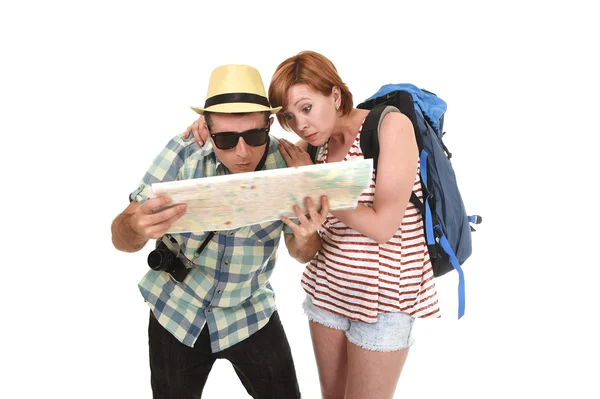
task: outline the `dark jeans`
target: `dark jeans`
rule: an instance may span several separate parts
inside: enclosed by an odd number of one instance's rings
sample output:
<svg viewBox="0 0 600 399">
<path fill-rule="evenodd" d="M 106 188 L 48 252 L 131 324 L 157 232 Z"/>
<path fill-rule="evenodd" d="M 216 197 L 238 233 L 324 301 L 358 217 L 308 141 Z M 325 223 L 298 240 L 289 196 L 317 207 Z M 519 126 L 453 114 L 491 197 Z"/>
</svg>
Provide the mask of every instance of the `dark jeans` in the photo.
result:
<svg viewBox="0 0 600 399">
<path fill-rule="evenodd" d="M 193 348 L 184 345 L 165 329 L 160 324 L 150 311 L 149 334 L 149 347 L 152 391 L 154 399 L 185 399 L 200 398 L 212 366 L 217 359 L 228 359 L 248 393 L 255 399 L 265 399 L 269 398 L 286 399 L 301 398 L 294 365 L 289 345 L 278 314 L 274 312 L 267 324 L 248 338 L 224 350 L 213 354 L 211 350 L 208 329 L 206 324 Z"/>
</svg>

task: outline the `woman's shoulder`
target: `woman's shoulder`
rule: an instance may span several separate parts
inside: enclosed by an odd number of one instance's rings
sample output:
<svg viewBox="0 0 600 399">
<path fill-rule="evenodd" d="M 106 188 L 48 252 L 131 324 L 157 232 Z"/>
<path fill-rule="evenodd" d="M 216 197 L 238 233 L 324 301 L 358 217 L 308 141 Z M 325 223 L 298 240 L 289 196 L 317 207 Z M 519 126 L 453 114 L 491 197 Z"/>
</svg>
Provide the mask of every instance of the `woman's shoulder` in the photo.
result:
<svg viewBox="0 0 600 399">
<path fill-rule="evenodd" d="M 405 115 L 400 112 L 387 112 L 384 116 L 380 126 L 380 134 L 388 134 L 392 133 L 397 134 L 397 131 L 400 130 L 414 134 L 414 130 L 411 122 L 409 118 Z"/>
</svg>

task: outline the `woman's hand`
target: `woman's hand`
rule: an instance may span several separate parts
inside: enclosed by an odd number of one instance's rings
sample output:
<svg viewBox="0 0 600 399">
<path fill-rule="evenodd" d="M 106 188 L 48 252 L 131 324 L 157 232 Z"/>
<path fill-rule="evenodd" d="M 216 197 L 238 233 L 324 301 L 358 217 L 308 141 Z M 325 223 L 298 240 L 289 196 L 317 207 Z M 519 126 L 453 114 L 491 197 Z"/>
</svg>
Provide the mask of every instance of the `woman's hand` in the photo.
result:
<svg viewBox="0 0 600 399">
<path fill-rule="evenodd" d="M 313 164 L 309 154 L 301 148 L 290 142 L 282 138 L 279 141 L 279 150 L 286 163 L 288 167 L 295 167 Z"/>
<path fill-rule="evenodd" d="M 205 123 L 204 122 L 204 117 L 201 115 L 194 123 L 187 128 L 185 133 L 184 138 L 188 138 L 192 133 L 195 139 L 198 143 L 201 148 L 208 140 L 209 133 Z"/>
<path fill-rule="evenodd" d="M 297 218 L 297 223 L 282 215 L 282 221 L 290 227 L 294 231 L 294 235 L 298 242 L 303 243 L 309 240 L 319 229 L 325 220 L 329 212 L 329 204 L 326 196 L 321 196 L 321 206 L 318 212 L 311 198 L 306 196 L 305 201 L 305 209 L 307 213 L 303 214 L 300 207 L 296 205 L 293 206 L 293 210 Z"/>
</svg>

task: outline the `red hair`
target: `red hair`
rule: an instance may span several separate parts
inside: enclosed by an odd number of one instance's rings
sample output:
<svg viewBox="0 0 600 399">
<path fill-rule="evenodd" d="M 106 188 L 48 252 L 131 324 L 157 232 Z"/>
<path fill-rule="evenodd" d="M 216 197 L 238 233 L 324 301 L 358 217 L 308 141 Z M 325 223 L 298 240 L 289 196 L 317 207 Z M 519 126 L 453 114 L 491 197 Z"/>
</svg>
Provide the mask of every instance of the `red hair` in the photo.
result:
<svg viewBox="0 0 600 399">
<path fill-rule="evenodd" d="M 343 115 L 349 114 L 353 107 L 353 101 L 352 94 L 339 75 L 333 63 L 327 58 L 321 54 L 313 51 L 304 51 L 283 61 L 277 68 L 271 80 L 268 92 L 269 101 L 273 108 L 281 106 L 285 109 L 287 107 L 286 100 L 287 91 L 293 86 L 297 84 L 305 84 L 314 90 L 326 96 L 330 95 L 334 86 L 340 87 L 341 95 L 341 102 L 340 109 Z M 276 117 L 283 128 L 289 131 L 291 130 L 285 119 L 281 113 L 277 113 Z"/>
</svg>

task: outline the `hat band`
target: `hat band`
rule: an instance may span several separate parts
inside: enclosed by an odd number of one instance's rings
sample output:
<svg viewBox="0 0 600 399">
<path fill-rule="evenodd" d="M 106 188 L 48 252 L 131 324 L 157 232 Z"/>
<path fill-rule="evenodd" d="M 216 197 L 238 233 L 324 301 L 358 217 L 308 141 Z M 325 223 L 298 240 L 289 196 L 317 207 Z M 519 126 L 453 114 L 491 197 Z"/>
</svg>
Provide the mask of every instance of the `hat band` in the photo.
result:
<svg viewBox="0 0 600 399">
<path fill-rule="evenodd" d="M 270 107 L 268 100 L 266 97 L 255 94 L 247 93 L 225 93 L 208 98 L 205 102 L 204 109 L 216 105 L 230 103 L 252 103 L 262 105 L 268 108 Z"/>
</svg>

